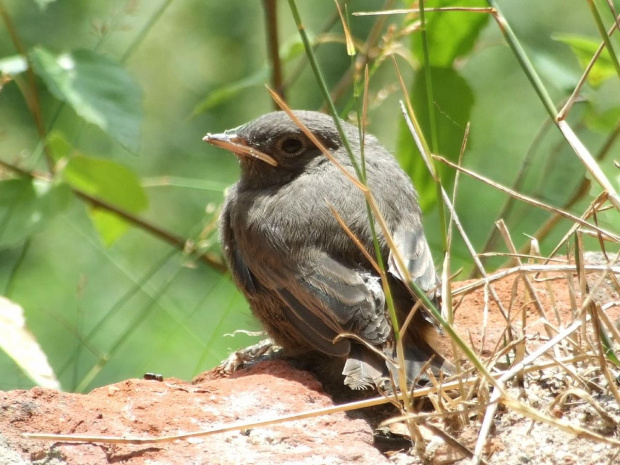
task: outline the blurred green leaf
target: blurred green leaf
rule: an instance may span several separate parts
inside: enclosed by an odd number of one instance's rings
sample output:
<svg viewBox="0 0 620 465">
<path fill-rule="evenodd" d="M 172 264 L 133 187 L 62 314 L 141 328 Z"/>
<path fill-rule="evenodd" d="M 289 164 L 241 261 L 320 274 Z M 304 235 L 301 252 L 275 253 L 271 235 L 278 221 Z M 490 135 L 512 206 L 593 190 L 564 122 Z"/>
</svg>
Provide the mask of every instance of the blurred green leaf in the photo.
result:
<svg viewBox="0 0 620 465">
<path fill-rule="evenodd" d="M 124 209 L 134 213 L 144 210 L 148 205 L 148 200 L 135 173 L 125 166 L 112 161 L 79 155 L 71 158 L 64 169 L 62 175 L 69 185 Z"/>
<path fill-rule="evenodd" d="M 568 94 L 570 94 L 576 86 L 579 81 L 581 73 L 574 67 L 566 66 L 560 57 L 547 53 L 541 53 L 538 49 L 527 50 L 532 62 L 542 77 L 544 77 L 548 83 Z"/>
<path fill-rule="evenodd" d="M 237 95 L 244 90 L 263 84 L 268 81 L 271 70 L 269 66 L 265 66 L 249 76 L 217 88 L 209 92 L 205 98 L 194 107 L 191 116 L 192 118 L 211 109 L 216 107 Z M 283 43 L 279 52 L 282 62 L 287 62 L 296 58 L 304 54 L 304 47 L 299 37 L 296 33 L 293 37 Z"/>
<path fill-rule="evenodd" d="M 456 59 L 465 55 L 471 51 L 479 34 L 489 20 L 490 14 L 466 12 L 429 12 L 425 14 L 426 33 L 431 65 L 437 67 L 444 67 L 451 66 Z M 425 8 L 454 7 L 489 7 L 485 0 L 426 0 Z M 412 50 L 419 60 L 423 57 L 421 35 L 419 32 L 412 35 Z"/>
<path fill-rule="evenodd" d="M 48 4 L 52 3 L 56 0 L 35 0 L 35 2 L 39 7 L 41 10 L 45 10 L 47 8 Z"/>
<path fill-rule="evenodd" d="M 95 207 L 92 207 L 89 212 L 91 219 L 103 242 L 107 246 L 113 245 L 113 243 L 127 232 L 130 226 L 124 219 L 113 213 L 103 209 Z"/>
<path fill-rule="evenodd" d="M 614 346 L 613 342 L 609 336 L 605 331 L 600 331 L 599 336 L 601 339 L 602 344 L 605 349 L 605 355 L 616 367 L 620 367 L 620 361 L 618 357 L 614 351 Z"/>
<path fill-rule="evenodd" d="M 280 57 L 283 62 L 286 62 L 301 56 L 305 55 L 305 51 L 304 46 L 299 34 L 294 34 L 286 39 L 281 46 L 279 52 Z M 314 44 L 316 40 L 316 37 L 311 31 L 307 31 L 308 33 L 309 40 Z"/>
<path fill-rule="evenodd" d="M 89 122 L 96 125 L 133 153 L 139 150 L 140 133 L 139 129 L 142 119 L 141 100 L 140 89 L 128 73 L 117 63 L 108 58 L 87 50 L 79 50 L 59 55 L 55 55 L 42 47 L 35 47 L 30 54 L 35 72 L 42 78 L 54 96 L 70 105 L 76 113 Z"/>
<path fill-rule="evenodd" d="M 70 186 L 107 202 L 130 213 L 138 213 L 148 207 L 148 199 L 135 173 L 125 166 L 112 161 L 79 155 L 71 157 L 62 172 L 63 177 Z M 125 221 L 113 213 L 94 208 L 90 210 L 91 218 L 103 241 L 108 245 L 118 238 L 127 230 L 128 226 Z"/>
<path fill-rule="evenodd" d="M 48 134 L 47 141 L 47 145 L 52 158 L 53 158 L 54 162 L 59 162 L 64 158 L 69 156 L 73 148 L 60 132 L 56 131 L 53 131 Z"/>
<path fill-rule="evenodd" d="M 600 45 L 600 39 L 596 39 L 574 34 L 553 34 L 553 39 L 569 45 L 584 71 Z M 588 75 L 587 81 L 591 86 L 596 87 L 600 86 L 604 81 L 611 77 L 616 75 L 615 69 L 610 56 L 608 50 L 604 49 L 593 66 Z"/>
<path fill-rule="evenodd" d="M 584 116 L 584 121 L 587 127 L 592 130 L 606 135 L 610 131 L 616 128 L 620 119 L 620 107 L 612 108 L 602 112 L 600 112 L 590 104 Z"/>
<path fill-rule="evenodd" d="M 6 74 L 11 75 L 15 75 L 23 72 L 28 69 L 28 64 L 26 58 L 21 55 L 14 55 L 0 59 L 0 72 Z"/>
<path fill-rule="evenodd" d="M 206 97 L 194 107 L 191 117 L 195 117 L 202 113 L 211 109 L 232 98 L 245 89 L 259 85 L 267 81 L 269 77 L 269 67 L 264 67 L 255 73 L 247 77 L 220 87 L 208 93 Z"/>
<path fill-rule="evenodd" d="M 40 180 L 22 178 L 24 179 L 13 179 L 0 182 L 0 249 L 15 245 L 42 229 L 44 225 L 67 207 L 72 197 L 70 189 L 64 184 L 53 184 L 49 182 Z"/>
<path fill-rule="evenodd" d="M 466 126 L 469 120 L 474 101 L 474 95 L 467 81 L 451 68 L 431 68 L 431 78 L 435 89 L 442 89 L 434 95 L 435 112 L 439 144 L 438 152 L 452 160 L 456 160 L 459 154 Z M 397 157 L 405 170 L 410 176 L 420 196 L 421 207 L 426 210 L 435 203 L 436 199 L 434 195 L 435 189 L 434 184 L 422 159 L 415 145 L 405 122 L 401 119 L 397 149 Z M 426 93 L 426 75 L 422 72 L 418 72 L 415 77 L 411 97 L 415 112 L 422 129 L 424 136 L 428 140 L 430 132 Z M 440 173 L 444 166 L 438 165 Z M 444 179 L 445 185 L 449 186 L 449 182 Z"/>
<path fill-rule="evenodd" d="M 435 92 L 433 96 L 434 110 L 437 127 L 438 152 L 453 160 L 458 156 L 464 132 L 474 101 L 473 92 L 468 84 L 453 68 L 455 60 L 468 54 L 472 49 L 480 33 L 489 20 L 489 14 L 462 11 L 429 12 L 425 14 L 426 33 L 431 70 L 430 75 Z M 401 120 L 397 150 L 397 156 L 405 169 L 409 173 L 420 196 L 420 204 L 423 210 L 428 210 L 436 201 L 434 184 L 428 175 L 426 167 L 413 143 L 411 136 L 405 122 Z M 430 141 L 430 126 L 425 69 L 420 69 L 416 70 L 411 95 L 411 99 L 425 138 Z M 487 3 L 483 0 L 427 0 L 424 8 L 457 7 L 488 7 Z M 423 62 L 422 36 L 419 32 L 412 35 L 411 48 L 419 62 Z"/>
</svg>

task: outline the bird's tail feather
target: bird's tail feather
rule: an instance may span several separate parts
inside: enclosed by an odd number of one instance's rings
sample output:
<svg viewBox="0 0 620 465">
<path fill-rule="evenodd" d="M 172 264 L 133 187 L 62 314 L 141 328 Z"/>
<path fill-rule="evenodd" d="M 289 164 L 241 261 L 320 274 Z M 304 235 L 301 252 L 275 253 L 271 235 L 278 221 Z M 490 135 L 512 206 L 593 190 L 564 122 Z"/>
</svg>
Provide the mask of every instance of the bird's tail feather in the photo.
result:
<svg viewBox="0 0 620 465">
<path fill-rule="evenodd" d="M 378 385 L 385 375 L 385 362 L 376 354 L 358 344 L 353 344 L 350 352 L 344 366 L 342 373 L 345 377 L 344 384 L 354 390 L 363 390 L 373 388 Z"/>
<path fill-rule="evenodd" d="M 355 390 L 374 388 L 386 389 L 386 385 L 392 378 L 398 386 L 401 371 L 392 363 L 384 359 L 361 345 L 353 344 L 342 373 L 345 377 L 344 384 Z M 427 368 L 437 377 L 442 371 L 448 373 L 452 371 L 452 365 L 439 354 L 430 347 L 412 346 L 414 347 L 405 347 L 405 364 L 404 368 L 407 380 L 407 384 L 410 388 L 412 383 L 418 384 L 428 380 Z M 396 348 L 385 350 L 387 359 L 397 360 Z"/>
<path fill-rule="evenodd" d="M 426 349 L 417 347 L 405 347 L 404 352 L 405 364 L 404 369 L 407 380 L 407 384 L 409 387 L 412 383 L 419 384 L 429 381 L 428 370 L 435 376 L 439 376 L 441 372 L 448 373 L 452 371 L 452 365 L 441 356 L 440 354 L 429 348 Z M 394 380 L 398 385 L 401 370 L 397 369 L 394 365 L 388 364 L 389 369 Z M 392 358 L 396 361 L 396 350 L 392 350 Z"/>
</svg>

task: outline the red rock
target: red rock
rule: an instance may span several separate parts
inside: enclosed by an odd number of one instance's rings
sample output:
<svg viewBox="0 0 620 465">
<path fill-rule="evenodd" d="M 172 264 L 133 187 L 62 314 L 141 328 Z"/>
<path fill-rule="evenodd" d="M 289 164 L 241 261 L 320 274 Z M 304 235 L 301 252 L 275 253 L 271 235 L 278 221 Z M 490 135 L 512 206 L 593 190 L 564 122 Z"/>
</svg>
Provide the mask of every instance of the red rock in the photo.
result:
<svg viewBox="0 0 620 465">
<path fill-rule="evenodd" d="M 71 464 L 89 464 L 121 463 L 130 464 L 163 463 L 169 464 L 250 463 L 344 463 L 373 464 L 390 463 L 372 444 L 372 430 L 365 421 L 352 419 L 341 413 L 288 422 L 277 425 L 154 444 L 132 445 L 81 443 L 58 443 L 21 437 L 23 432 L 113 436 L 161 436 L 193 432 L 240 422 L 253 422 L 330 406 L 332 401 L 322 390 L 321 386 L 310 374 L 295 369 L 283 361 L 262 362 L 225 379 L 217 379 L 208 373 L 193 383 L 168 378 L 164 382 L 133 379 L 96 389 L 87 395 L 65 393 L 36 387 L 28 391 L 0 392 L 0 430 L 8 443 L 4 446 L 28 461 L 57 457 Z M 0 463 L 5 463 L 0 450 Z"/>
</svg>

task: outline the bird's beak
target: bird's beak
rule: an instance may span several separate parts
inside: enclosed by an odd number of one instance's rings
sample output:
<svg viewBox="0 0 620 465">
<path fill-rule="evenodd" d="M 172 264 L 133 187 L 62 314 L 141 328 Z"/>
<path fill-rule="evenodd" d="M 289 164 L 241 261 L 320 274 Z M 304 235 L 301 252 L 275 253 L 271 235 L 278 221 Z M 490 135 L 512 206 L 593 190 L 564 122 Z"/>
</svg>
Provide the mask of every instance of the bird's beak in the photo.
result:
<svg viewBox="0 0 620 465">
<path fill-rule="evenodd" d="M 214 134 L 209 133 L 203 137 L 203 141 L 226 150 L 230 151 L 239 156 L 250 157 L 258 159 L 275 167 L 278 165 L 277 161 L 271 156 L 252 147 L 242 138 L 235 133 L 226 133 Z"/>
</svg>

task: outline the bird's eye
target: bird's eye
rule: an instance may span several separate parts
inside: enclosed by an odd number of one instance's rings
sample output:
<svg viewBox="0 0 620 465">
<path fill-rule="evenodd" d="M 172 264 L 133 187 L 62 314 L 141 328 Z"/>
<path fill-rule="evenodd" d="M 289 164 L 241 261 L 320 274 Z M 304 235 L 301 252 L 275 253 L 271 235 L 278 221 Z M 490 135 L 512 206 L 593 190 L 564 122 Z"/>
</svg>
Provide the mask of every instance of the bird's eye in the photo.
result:
<svg viewBox="0 0 620 465">
<path fill-rule="evenodd" d="M 284 137 L 280 142 L 279 146 L 282 151 L 289 155 L 296 155 L 300 153 L 305 149 L 305 145 L 303 141 L 296 137 Z"/>
</svg>

